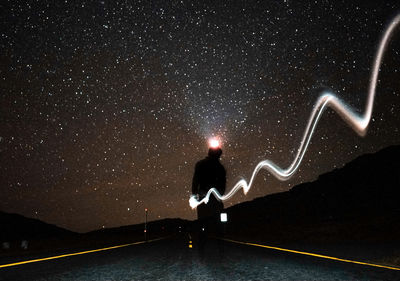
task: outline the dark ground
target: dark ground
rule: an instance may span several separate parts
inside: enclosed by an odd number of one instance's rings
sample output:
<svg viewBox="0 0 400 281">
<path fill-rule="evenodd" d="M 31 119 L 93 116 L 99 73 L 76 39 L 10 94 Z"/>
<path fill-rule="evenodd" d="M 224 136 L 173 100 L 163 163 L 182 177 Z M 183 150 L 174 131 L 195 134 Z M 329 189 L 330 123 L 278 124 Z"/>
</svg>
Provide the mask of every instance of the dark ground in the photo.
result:
<svg viewBox="0 0 400 281">
<path fill-rule="evenodd" d="M 195 244 L 191 250 L 188 246 L 189 236 L 183 235 L 155 242 L 92 254 L 77 256 L 1 269 L 0 270 L 0 281 L 11 280 L 72 280 L 76 281 L 83 280 L 400 280 L 400 271 L 389 270 L 326 260 L 254 247 L 233 244 L 228 242 L 224 242 L 224 254 L 219 253 L 216 240 L 209 240 L 203 260 L 199 256 Z"/>
</svg>

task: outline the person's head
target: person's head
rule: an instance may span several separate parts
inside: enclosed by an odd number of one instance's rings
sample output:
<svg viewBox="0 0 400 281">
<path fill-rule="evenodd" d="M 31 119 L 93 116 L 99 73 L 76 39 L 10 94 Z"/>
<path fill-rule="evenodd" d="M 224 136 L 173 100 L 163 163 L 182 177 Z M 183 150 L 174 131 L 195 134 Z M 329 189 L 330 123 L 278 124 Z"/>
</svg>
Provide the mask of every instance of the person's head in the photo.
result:
<svg viewBox="0 0 400 281">
<path fill-rule="evenodd" d="M 208 152 L 208 156 L 211 158 L 219 159 L 222 154 L 222 149 L 218 147 L 219 148 L 209 148 Z"/>
</svg>

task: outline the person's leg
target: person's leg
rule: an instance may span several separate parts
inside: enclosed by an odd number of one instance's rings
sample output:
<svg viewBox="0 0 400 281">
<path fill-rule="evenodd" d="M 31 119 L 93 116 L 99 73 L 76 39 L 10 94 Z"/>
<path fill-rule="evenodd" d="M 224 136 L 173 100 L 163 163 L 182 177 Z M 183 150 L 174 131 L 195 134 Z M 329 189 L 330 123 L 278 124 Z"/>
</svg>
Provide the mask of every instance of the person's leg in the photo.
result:
<svg viewBox="0 0 400 281">
<path fill-rule="evenodd" d="M 224 241 L 222 240 L 224 237 L 224 231 L 225 223 L 220 221 L 220 214 L 219 214 L 215 221 L 216 225 L 216 235 L 218 247 L 219 252 L 220 256 L 223 256 L 224 254 Z"/>
<path fill-rule="evenodd" d="M 198 234 L 199 236 L 199 241 L 198 250 L 200 258 L 204 258 L 205 249 L 207 238 L 207 228 L 206 224 L 204 220 L 202 220 L 199 224 Z"/>
</svg>

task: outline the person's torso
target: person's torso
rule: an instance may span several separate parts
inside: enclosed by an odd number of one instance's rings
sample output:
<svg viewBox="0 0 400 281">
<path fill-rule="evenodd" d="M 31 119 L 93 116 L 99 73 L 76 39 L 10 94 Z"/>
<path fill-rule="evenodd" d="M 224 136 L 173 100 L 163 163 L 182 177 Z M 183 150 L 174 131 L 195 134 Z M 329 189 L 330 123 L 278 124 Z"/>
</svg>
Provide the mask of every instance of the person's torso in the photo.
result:
<svg viewBox="0 0 400 281">
<path fill-rule="evenodd" d="M 218 160 L 208 159 L 207 158 L 199 162 L 198 170 L 199 168 L 199 187 L 200 195 L 203 196 L 207 193 L 210 188 L 215 188 L 221 193 L 224 185 L 225 177 L 225 170 L 221 163 Z"/>
</svg>

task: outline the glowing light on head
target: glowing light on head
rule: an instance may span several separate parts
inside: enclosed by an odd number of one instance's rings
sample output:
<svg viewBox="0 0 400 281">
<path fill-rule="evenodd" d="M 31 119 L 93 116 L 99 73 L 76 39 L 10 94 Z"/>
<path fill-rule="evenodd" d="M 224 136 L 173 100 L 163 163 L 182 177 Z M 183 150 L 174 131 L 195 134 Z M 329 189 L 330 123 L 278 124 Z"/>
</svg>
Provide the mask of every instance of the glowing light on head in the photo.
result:
<svg viewBox="0 0 400 281">
<path fill-rule="evenodd" d="M 315 104 L 313 109 L 296 155 L 290 166 L 285 169 L 280 167 L 270 160 L 264 160 L 258 163 L 252 174 L 249 182 L 243 179 L 238 182 L 227 194 L 221 195 L 215 188 L 211 188 L 203 199 L 199 201 L 192 196 L 189 201 L 190 206 L 194 209 L 199 205 L 203 203 L 207 204 L 212 193 L 218 200 L 224 201 L 230 199 L 235 193 L 241 189 L 247 194 L 256 176 L 261 169 L 265 169 L 281 181 L 289 180 L 299 168 L 319 120 L 327 107 L 330 107 L 338 113 L 343 120 L 361 136 L 365 136 L 369 124 L 371 119 L 374 100 L 376 92 L 377 79 L 385 50 L 391 35 L 400 22 L 400 13 L 391 22 L 386 29 L 380 42 L 378 48 L 375 58 L 371 74 L 366 106 L 363 114 L 359 114 L 331 91 L 327 90 L 322 93 Z"/>
<path fill-rule="evenodd" d="M 208 143 L 209 143 L 209 148 L 215 149 L 220 148 L 220 141 L 216 138 L 211 138 Z"/>
</svg>

